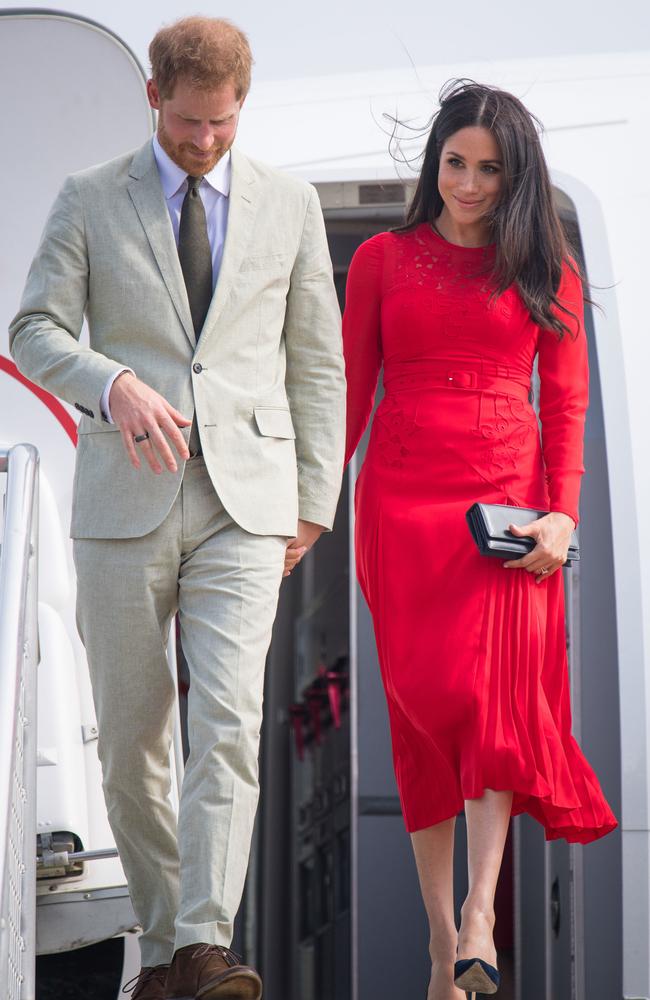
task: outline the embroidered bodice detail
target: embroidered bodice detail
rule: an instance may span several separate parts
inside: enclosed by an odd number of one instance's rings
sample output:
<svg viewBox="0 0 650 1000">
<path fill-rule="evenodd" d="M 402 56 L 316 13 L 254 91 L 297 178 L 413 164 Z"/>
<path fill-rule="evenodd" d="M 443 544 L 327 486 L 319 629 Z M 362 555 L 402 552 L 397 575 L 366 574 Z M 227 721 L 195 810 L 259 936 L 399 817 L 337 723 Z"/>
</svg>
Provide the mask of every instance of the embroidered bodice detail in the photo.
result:
<svg viewBox="0 0 650 1000">
<path fill-rule="evenodd" d="M 350 267 L 344 333 L 348 386 L 348 457 L 355 448 L 371 414 L 379 372 L 383 368 L 386 395 L 376 415 L 377 446 L 388 464 L 399 469 L 408 460 L 414 436 L 423 428 L 422 403 L 406 399 L 409 392 L 439 384 L 462 392 L 478 388 L 482 394 L 477 421 L 468 431 L 478 445 L 471 458 L 484 477 L 494 482 L 494 471 L 516 470 L 519 453 L 539 431 L 536 416 L 528 400 L 534 363 L 537 356 L 541 383 L 540 412 L 544 458 L 551 501 L 577 519 L 577 504 L 582 464 L 582 437 L 587 396 L 586 339 L 582 325 L 582 282 L 566 264 L 558 297 L 576 317 L 577 335 L 559 338 L 554 331 L 541 329 L 530 316 L 515 286 L 495 297 L 491 280 L 494 246 L 471 248 L 450 244 L 426 224 L 405 233 L 383 233 L 365 242 L 357 251 Z"/>
</svg>

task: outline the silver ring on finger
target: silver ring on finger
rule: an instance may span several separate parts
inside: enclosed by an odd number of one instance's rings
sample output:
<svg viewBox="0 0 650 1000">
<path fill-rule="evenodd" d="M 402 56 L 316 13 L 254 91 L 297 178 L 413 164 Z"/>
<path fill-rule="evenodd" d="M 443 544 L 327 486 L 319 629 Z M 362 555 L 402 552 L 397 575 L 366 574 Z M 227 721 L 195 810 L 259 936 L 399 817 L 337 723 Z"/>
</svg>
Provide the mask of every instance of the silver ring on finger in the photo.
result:
<svg viewBox="0 0 650 1000">
<path fill-rule="evenodd" d="M 547 575 L 549 573 L 549 569 L 547 567 L 543 567 L 545 568 L 541 568 L 538 572 L 538 575 L 543 576 L 543 575 Z"/>
<path fill-rule="evenodd" d="M 134 435 L 134 443 L 141 443 L 150 437 L 148 430 L 143 433 L 138 435 Z"/>
</svg>

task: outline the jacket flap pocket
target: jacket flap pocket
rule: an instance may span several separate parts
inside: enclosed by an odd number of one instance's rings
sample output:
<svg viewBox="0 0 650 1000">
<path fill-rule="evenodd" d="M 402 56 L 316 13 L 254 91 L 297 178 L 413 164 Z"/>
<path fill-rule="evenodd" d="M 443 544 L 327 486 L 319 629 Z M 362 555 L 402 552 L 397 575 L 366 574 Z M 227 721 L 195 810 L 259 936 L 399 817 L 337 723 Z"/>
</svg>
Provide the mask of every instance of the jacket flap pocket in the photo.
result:
<svg viewBox="0 0 650 1000">
<path fill-rule="evenodd" d="M 288 408 L 274 407 L 265 407 L 259 406 L 254 408 L 254 414 L 259 433 L 266 436 L 291 439 L 295 439 L 295 432 L 293 426 L 290 412 Z"/>
</svg>

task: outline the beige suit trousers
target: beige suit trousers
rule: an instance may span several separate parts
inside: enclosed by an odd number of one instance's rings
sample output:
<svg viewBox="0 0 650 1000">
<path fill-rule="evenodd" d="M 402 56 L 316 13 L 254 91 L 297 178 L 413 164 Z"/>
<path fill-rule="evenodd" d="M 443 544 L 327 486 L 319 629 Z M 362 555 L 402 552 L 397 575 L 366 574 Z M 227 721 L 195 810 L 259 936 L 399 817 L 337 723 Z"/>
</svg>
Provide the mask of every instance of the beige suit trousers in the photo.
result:
<svg viewBox="0 0 650 1000">
<path fill-rule="evenodd" d="M 120 539 L 78 539 L 73 543 L 78 582 L 78 625 L 88 656 L 99 729 L 99 749 L 108 814 L 142 930 L 142 965 L 169 963 L 174 949 L 198 942 L 229 945 L 245 878 L 258 795 L 258 752 L 262 710 L 264 668 L 283 570 L 286 538 L 251 534 L 239 527 L 222 507 L 201 457 L 188 461 L 179 494 L 166 520 L 144 537 Z M 183 782 L 178 823 L 170 801 L 170 751 L 175 690 L 165 653 L 171 618 L 178 611 L 183 649 L 190 671 L 188 718 L 190 751 Z"/>
</svg>

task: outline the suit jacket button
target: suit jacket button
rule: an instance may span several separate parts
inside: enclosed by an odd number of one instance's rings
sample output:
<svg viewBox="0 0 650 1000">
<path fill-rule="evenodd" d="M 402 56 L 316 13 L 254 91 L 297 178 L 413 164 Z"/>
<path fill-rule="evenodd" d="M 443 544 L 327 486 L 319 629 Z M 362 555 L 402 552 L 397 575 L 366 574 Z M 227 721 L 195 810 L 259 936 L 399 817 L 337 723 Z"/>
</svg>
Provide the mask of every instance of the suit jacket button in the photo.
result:
<svg viewBox="0 0 650 1000">
<path fill-rule="evenodd" d="M 203 369 L 201 364 L 197 362 L 193 364 L 193 371 L 197 374 L 201 373 Z"/>
</svg>

